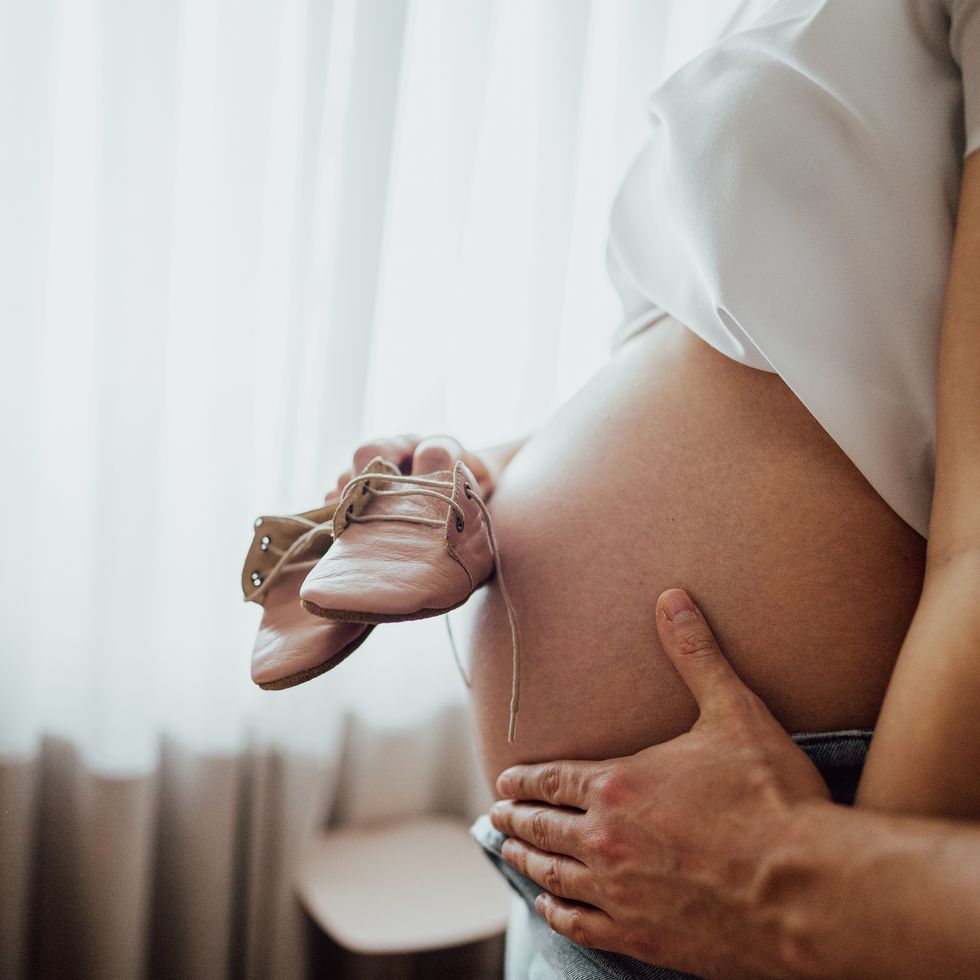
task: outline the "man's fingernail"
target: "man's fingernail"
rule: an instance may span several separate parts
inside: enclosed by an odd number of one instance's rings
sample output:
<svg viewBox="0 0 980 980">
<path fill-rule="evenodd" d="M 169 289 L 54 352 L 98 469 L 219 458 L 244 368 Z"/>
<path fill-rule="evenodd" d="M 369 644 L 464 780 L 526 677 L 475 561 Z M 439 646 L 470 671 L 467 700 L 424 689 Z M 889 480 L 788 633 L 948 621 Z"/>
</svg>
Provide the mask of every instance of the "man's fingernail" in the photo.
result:
<svg viewBox="0 0 980 980">
<path fill-rule="evenodd" d="M 498 778 L 497 783 L 497 790 L 503 794 L 507 794 L 511 787 L 511 784 L 514 779 L 516 774 L 516 770 L 512 768 L 502 772 Z"/>
<path fill-rule="evenodd" d="M 684 590 L 674 589 L 665 593 L 661 603 L 661 607 L 668 621 L 675 624 L 689 621 L 695 619 L 698 613 L 695 606 Z"/>
</svg>

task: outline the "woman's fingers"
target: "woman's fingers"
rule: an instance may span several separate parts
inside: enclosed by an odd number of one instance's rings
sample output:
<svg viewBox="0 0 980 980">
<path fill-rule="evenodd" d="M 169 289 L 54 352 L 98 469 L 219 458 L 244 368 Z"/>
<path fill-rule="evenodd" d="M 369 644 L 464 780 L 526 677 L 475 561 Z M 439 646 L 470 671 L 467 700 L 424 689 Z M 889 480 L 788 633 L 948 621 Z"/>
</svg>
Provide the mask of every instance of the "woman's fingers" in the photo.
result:
<svg viewBox="0 0 980 980">
<path fill-rule="evenodd" d="M 439 435 L 422 439 L 415 448 L 412 464 L 412 472 L 416 474 L 430 473 L 442 470 L 452 470 L 455 462 L 469 455 L 458 441 L 449 436 Z"/>
<path fill-rule="evenodd" d="M 451 470 L 459 459 L 473 472 L 483 497 L 488 497 L 492 491 L 495 481 L 489 465 L 482 457 L 468 451 L 453 437 L 446 435 L 436 435 L 422 439 L 413 433 L 389 438 L 373 440 L 360 445 L 354 452 L 352 467 L 340 475 L 336 486 L 339 492 L 353 476 L 359 473 L 376 457 L 380 457 L 398 467 L 403 474 L 422 475 L 439 471 Z"/>
<path fill-rule="evenodd" d="M 418 436 L 411 434 L 405 434 L 396 437 L 372 440 L 357 447 L 353 455 L 352 466 L 340 474 L 337 480 L 336 490 L 326 495 L 326 500 L 339 496 L 348 482 L 359 473 L 376 457 L 380 457 L 398 467 L 402 473 L 409 474 L 411 470 L 413 453 L 420 440 Z"/>
<path fill-rule="evenodd" d="M 443 435 L 436 435 L 422 440 L 416 447 L 412 467 L 412 473 L 421 474 L 451 470 L 457 461 L 461 460 L 476 478 L 481 495 L 486 498 L 492 493 L 495 481 L 487 463 L 482 457 L 467 450 L 454 437 Z"/>
<path fill-rule="evenodd" d="M 362 444 L 355 451 L 353 459 L 353 473 L 360 473 L 371 460 L 379 456 L 396 466 L 404 473 L 410 473 L 413 454 L 420 441 L 418 436 L 411 434 L 407 434 L 390 438 L 375 440 Z"/>
<path fill-rule="evenodd" d="M 345 485 L 349 482 L 353 475 L 352 470 L 347 470 L 339 476 L 336 489 L 331 493 L 327 495 L 325 499 L 329 500 L 340 495 Z"/>
</svg>

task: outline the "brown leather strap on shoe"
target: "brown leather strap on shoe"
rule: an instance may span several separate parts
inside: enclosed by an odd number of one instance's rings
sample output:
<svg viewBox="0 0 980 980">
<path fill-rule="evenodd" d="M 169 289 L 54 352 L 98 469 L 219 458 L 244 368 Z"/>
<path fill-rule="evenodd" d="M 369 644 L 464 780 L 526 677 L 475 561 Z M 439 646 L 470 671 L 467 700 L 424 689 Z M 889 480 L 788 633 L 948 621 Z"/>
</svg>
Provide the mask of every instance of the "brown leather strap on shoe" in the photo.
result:
<svg viewBox="0 0 980 980">
<path fill-rule="evenodd" d="M 316 509 L 294 515 L 276 516 L 260 516 L 254 523 L 254 535 L 243 565 L 241 582 L 244 600 L 263 604 L 267 590 L 275 581 L 292 556 L 308 546 L 322 545 L 321 555 L 327 551 L 333 540 L 333 520 L 338 501 L 334 499 Z"/>
</svg>

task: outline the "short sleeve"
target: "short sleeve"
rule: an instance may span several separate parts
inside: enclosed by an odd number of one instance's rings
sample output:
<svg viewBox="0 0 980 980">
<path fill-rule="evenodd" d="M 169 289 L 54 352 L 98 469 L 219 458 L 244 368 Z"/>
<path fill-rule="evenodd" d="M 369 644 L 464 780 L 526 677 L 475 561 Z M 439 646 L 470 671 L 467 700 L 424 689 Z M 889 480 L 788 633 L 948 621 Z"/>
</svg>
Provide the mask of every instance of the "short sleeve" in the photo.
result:
<svg viewBox="0 0 980 980">
<path fill-rule="evenodd" d="M 980 148 L 980 0 L 948 0 L 950 15 L 950 51 L 960 69 L 962 77 L 965 119 L 966 155 Z"/>
</svg>

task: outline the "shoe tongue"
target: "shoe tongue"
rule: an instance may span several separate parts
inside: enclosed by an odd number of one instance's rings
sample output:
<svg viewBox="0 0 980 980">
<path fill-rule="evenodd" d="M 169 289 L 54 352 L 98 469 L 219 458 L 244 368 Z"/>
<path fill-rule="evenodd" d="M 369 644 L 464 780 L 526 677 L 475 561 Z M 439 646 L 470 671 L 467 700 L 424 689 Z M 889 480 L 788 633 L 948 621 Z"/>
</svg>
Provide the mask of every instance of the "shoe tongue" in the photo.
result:
<svg viewBox="0 0 980 980">
<path fill-rule="evenodd" d="M 447 483 L 452 484 L 453 480 L 453 472 L 448 470 L 441 470 L 428 473 L 412 473 L 413 477 L 421 479 L 441 481 Z M 451 489 L 447 489 L 446 492 L 451 495 Z"/>
<path fill-rule="evenodd" d="M 417 478 L 443 482 L 446 486 L 420 487 L 399 478 L 404 476 L 397 467 L 380 457 L 376 457 L 362 471 L 362 475 L 377 473 L 379 479 L 367 481 L 369 491 L 365 492 L 363 483 L 354 487 L 344 496 L 337 510 L 335 526 L 338 534 L 343 528 L 347 509 L 352 506 L 354 515 L 406 515 L 446 521 L 448 506 L 446 501 L 419 491 L 428 490 L 452 497 L 452 473 L 448 471 L 439 471 L 423 474 L 411 474 Z M 382 491 L 409 491 L 404 494 L 370 493 L 372 489 Z"/>
<path fill-rule="evenodd" d="M 370 514 L 410 515 L 445 521 L 447 516 L 448 504 L 443 500 L 421 491 L 432 491 L 448 497 L 452 496 L 451 474 L 447 471 L 438 471 L 430 473 L 411 475 L 416 478 L 442 482 L 446 486 L 418 486 L 413 483 L 395 478 L 386 478 L 377 482 L 371 481 L 370 488 L 382 491 L 409 491 L 400 495 L 370 494 L 366 495 L 366 504 L 361 513 Z"/>
<path fill-rule="evenodd" d="M 401 472 L 397 466 L 381 457 L 377 456 L 370 461 L 362 470 L 362 474 L 367 473 L 381 473 L 397 475 L 401 475 Z"/>
</svg>

